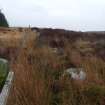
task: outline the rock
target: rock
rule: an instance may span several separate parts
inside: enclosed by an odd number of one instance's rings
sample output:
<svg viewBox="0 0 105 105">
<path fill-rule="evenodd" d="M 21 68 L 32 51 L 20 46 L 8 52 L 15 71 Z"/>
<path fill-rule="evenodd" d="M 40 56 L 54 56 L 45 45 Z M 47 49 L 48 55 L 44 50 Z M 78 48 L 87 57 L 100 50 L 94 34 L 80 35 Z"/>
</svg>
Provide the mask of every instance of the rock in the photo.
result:
<svg viewBox="0 0 105 105">
<path fill-rule="evenodd" d="M 86 74 L 83 70 L 83 68 L 71 68 L 67 69 L 65 72 L 64 70 L 63 76 L 70 75 L 71 78 L 75 80 L 85 80 L 86 78 Z"/>
<path fill-rule="evenodd" d="M 14 75 L 14 72 L 9 72 L 6 80 L 2 90 L 0 94 L 0 105 L 6 105 L 7 103 L 7 102 L 9 95 L 12 83 Z"/>
</svg>

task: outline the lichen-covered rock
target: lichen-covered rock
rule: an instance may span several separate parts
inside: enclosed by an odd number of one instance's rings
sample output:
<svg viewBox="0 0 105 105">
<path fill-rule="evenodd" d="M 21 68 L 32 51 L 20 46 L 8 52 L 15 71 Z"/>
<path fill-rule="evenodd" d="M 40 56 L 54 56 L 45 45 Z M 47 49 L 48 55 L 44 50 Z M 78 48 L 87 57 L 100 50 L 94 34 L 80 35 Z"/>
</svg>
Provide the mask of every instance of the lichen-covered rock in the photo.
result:
<svg viewBox="0 0 105 105">
<path fill-rule="evenodd" d="M 63 76 L 70 75 L 71 78 L 75 80 L 85 80 L 86 78 L 86 74 L 82 68 L 70 68 L 66 70 L 65 71 L 63 75 Z"/>
<path fill-rule="evenodd" d="M 0 105 L 6 105 L 7 103 L 8 98 L 10 91 L 12 83 L 13 77 L 14 77 L 14 73 L 13 72 L 9 72 L 4 85 L 2 90 L 0 94 Z"/>
</svg>

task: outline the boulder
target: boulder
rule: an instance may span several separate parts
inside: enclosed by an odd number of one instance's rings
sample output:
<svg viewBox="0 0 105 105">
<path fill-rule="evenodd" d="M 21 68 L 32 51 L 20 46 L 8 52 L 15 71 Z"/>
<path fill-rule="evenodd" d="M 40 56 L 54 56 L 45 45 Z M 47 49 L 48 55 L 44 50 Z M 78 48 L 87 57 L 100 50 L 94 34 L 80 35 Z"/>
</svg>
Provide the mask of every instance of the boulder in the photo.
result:
<svg viewBox="0 0 105 105">
<path fill-rule="evenodd" d="M 86 72 L 82 69 L 84 68 L 68 68 L 68 69 L 64 71 L 63 76 L 69 75 L 71 78 L 71 79 L 78 80 L 85 80 L 86 78 Z"/>
</svg>

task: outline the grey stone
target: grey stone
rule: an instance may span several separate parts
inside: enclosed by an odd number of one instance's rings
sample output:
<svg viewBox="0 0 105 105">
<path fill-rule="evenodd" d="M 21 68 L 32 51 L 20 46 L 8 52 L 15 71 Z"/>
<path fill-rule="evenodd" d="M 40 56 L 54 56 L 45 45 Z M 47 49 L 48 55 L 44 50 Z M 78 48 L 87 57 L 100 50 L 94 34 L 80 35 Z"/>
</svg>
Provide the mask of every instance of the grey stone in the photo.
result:
<svg viewBox="0 0 105 105">
<path fill-rule="evenodd" d="M 63 74 L 63 76 L 70 75 L 71 78 L 75 80 L 85 80 L 86 78 L 86 72 L 82 69 L 84 68 L 70 68 L 66 70 L 65 70 Z"/>
<path fill-rule="evenodd" d="M 9 94 L 12 82 L 14 74 L 13 72 L 9 72 L 9 73 L 4 86 L 0 94 L 0 105 L 6 105 Z"/>
</svg>

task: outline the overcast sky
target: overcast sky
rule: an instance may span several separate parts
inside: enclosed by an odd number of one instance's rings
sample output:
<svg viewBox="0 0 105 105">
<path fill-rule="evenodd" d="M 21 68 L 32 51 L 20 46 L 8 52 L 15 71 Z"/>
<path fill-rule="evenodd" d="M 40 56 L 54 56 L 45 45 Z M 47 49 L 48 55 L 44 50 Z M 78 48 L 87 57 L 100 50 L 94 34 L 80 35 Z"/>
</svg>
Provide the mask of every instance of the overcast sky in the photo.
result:
<svg viewBox="0 0 105 105">
<path fill-rule="evenodd" d="M 29 26 L 29 23 L 31 26 L 46 27 L 59 28 L 63 28 L 71 30 L 84 31 L 105 31 L 105 0 L 0 0 L 0 8 L 2 8 L 3 14 L 4 12 L 8 21 L 11 26 Z"/>
</svg>

